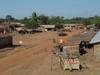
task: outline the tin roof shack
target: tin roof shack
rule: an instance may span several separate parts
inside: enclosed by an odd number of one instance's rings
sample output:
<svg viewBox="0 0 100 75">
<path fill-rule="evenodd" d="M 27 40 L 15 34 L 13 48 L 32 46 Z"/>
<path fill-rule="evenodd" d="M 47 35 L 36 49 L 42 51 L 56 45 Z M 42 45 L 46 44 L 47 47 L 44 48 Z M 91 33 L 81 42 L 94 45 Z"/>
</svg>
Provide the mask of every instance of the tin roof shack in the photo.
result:
<svg viewBox="0 0 100 75">
<path fill-rule="evenodd" d="M 76 39 L 77 40 L 66 40 L 66 43 L 64 44 L 64 48 L 65 46 L 64 51 L 65 49 L 66 47 L 67 52 L 72 56 L 79 57 L 79 45 L 81 41 Z"/>
<path fill-rule="evenodd" d="M 65 30 L 69 30 L 78 29 L 84 29 L 86 27 L 82 24 L 64 24 L 65 28 L 64 26 Z"/>
<path fill-rule="evenodd" d="M 17 30 L 17 31 L 21 30 L 25 28 L 25 24 L 18 23 L 14 22 L 13 22 L 11 23 L 10 23 L 9 27 L 13 30 Z"/>
<path fill-rule="evenodd" d="M 88 29 L 92 30 L 95 30 L 96 28 L 94 24 L 90 25 L 87 25 L 87 29 L 90 30 Z"/>
<path fill-rule="evenodd" d="M 95 34 L 95 33 L 91 31 L 88 31 L 84 33 L 79 33 L 74 35 L 67 38 L 62 38 L 64 44 L 62 45 L 67 46 L 67 51 L 68 49 L 70 53 L 71 50 L 72 54 L 74 53 L 78 54 L 79 46 L 80 42 L 84 40 L 86 43 L 87 45 L 89 43 L 91 39 Z"/>
<path fill-rule="evenodd" d="M 7 30 L 8 27 L 4 26 L 5 25 L 0 25 L 0 48 L 2 48 L 12 46 L 12 36 L 10 35 L 8 35 Z"/>
<path fill-rule="evenodd" d="M 94 55 L 95 61 L 100 62 L 100 31 L 98 32 L 97 33 L 92 39 L 90 42 L 90 43 L 94 45 L 94 49 L 93 47 L 94 51 Z"/>
<path fill-rule="evenodd" d="M 55 29 L 55 25 L 40 25 L 40 26 L 43 30 L 44 31 L 53 31 Z"/>
<path fill-rule="evenodd" d="M 58 56 L 60 61 L 59 61 L 61 66 L 64 70 L 70 70 L 71 72 L 72 70 L 78 70 L 81 69 L 79 67 L 80 66 L 80 63 L 78 57 L 79 57 L 79 54 L 78 54 L 78 43 L 74 41 L 73 43 L 70 43 L 71 41 L 68 40 L 65 40 L 63 39 L 63 42 L 58 44 L 58 48 L 56 48 L 54 53 Z M 61 50 L 62 47 L 62 50 Z M 68 43 L 69 42 L 69 43 Z"/>
</svg>

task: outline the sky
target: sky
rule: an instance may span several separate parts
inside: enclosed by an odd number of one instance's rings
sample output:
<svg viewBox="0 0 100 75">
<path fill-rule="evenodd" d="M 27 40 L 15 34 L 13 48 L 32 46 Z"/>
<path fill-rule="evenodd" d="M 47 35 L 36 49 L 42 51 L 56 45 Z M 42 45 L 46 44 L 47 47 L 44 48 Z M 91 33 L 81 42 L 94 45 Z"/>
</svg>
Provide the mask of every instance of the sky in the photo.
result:
<svg viewBox="0 0 100 75">
<path fill-rule="evenodd" d="M 20 18 L 27 17 L 31 16 L 32 12 L 37 12 L 39 14 L 44 14 L 50 16 L 64 16 L 66 18 L 81 17 L 89 17 L 97 15 L 100 15 L 100 0 L 0 0 L 0 18 L 4 18 L 7 15 L 11 15 L 16 18 Z"/>
</svg>

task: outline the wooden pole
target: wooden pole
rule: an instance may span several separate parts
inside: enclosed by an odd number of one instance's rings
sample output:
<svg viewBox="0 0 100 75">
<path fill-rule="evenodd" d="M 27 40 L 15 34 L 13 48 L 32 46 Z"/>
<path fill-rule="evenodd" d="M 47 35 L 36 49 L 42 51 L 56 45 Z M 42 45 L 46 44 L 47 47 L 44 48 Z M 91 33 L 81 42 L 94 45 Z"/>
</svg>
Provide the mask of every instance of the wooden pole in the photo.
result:
<svg viewBox="0 0 100 75">
<path fill-rule="evenodd" d="M 51 70 L 52 72 L 53 61 L 53 57 L 51 53 Z"/>
</svg>

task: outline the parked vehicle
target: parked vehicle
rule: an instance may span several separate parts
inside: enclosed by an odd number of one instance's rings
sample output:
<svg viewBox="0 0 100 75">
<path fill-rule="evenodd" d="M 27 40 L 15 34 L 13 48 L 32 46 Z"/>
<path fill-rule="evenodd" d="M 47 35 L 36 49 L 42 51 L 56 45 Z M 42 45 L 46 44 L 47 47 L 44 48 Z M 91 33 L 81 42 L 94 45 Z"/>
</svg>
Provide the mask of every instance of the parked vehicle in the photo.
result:
<svg viewBox="0 0 100 75">
<path fill-rule="evenodd" d="M 68 35 L 64 32 L 59 32 L 58 35 L 61 36 L 65 36 Z"/>
</svg>

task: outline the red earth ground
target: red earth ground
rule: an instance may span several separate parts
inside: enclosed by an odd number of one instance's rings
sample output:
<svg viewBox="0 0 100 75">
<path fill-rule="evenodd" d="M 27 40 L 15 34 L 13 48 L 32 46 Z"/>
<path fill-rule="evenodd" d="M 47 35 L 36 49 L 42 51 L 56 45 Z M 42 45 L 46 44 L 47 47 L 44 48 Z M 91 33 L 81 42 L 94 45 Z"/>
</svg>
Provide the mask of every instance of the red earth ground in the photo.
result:
<svg viewBox="0 0 100 75">
<path fill-rule="evenodd" d="M 81 59 L 85 59 L 84 58 L 86 59 L 85 63 L 86 62 L 89 68 L 87 69 L 85 69 L 79 72 L 80 71 L 72 71 L 74 72 L 66 71 L 62 70 L 62 69 L 59 64 L 58 61 L 58 59 L 52 54 L 53 44 L 54 46 L 52 39 L 55 39 L 62 38 L 64 37 L 59 37 L 57 36 L 57 32 L 44 32 L 40 33 L 32 34 L 28 34 L 21 36 L 23 35 L 16 34 L 14 37 L 14 44 L 18 44 L 18 43 L 20 40 L 23 41 L 23 47 L 18 47 L 13 50 L 17 50 L 11 54 L 9 53 L 10 54 L 6 57 L 0 59 L 0 75 L 100 75 L 100 65 L 98 66 L 95 65 L 98 63 L 95 63 L 91 62 L 92 58 L 89 60 L 88 61 L 87 57 L 91 57 L 92 56 L 92 51 L 89 50 L 90 53 L 91 51 L 91 53 L 89 56 L 88 54 L 84 56 L 85 57 Z M 79 33 L 79 31 L 72 31 L 74 32 L 69 32 L 67 37 L 66 35 L 66 38 Z M 51 59 L 52 57 L 52 61 Z"/>
</svg>

